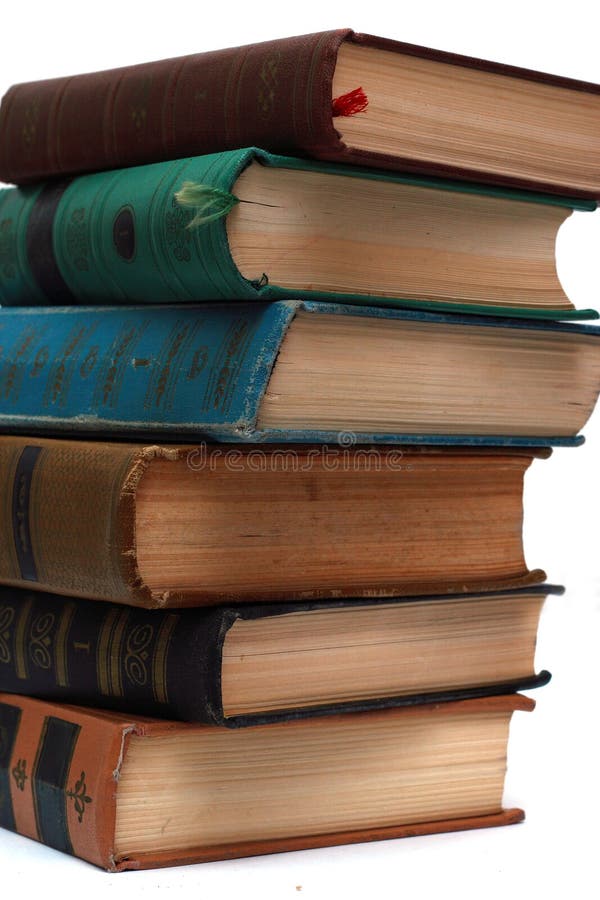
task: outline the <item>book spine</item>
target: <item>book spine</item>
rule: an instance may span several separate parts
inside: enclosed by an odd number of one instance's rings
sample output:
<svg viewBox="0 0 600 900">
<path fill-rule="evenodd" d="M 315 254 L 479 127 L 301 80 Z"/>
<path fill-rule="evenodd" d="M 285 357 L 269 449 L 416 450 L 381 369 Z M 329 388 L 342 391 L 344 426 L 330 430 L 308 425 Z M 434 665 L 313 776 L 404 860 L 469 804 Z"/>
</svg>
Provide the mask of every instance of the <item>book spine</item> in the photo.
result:
<svg viewBox="0 0 600 900">
<path fill-rule="evenodd" d="M 59 850 L 106 868 L 114 867 L 113 849 L 116 808 L 116 784 L 126 736 L 134 728 L 81 715 L 72 709 L 41 704 L 24 697 L 0 694 L 0 825 Z"/>
<path fill-rule="evenodd" d="M 0 518 L 3 540 L 0 544 L 0 581 L 7 584 L 77 596 L 85 596 L 125 603 L 148 602 L 149 593 L 140 583 L 133 554 L 135 517 L 135 487 L 146 465 L 144 449 L 129 446 L 72 442 L 37 442 L 30 439 L 4 438 L 0 442 Z M 16 638 L 20 645 L 31 623 L 26 609 L 20 618 Z M 27 664 L 24 656 L 18 664 L 25 672 Z"/>
<path fill-rule="evenodd" d="M 3 351 L 0 360 L 0 426 L 30 432 L 112 434 L 174 435 L 182 438 L 230 434 L 230 439 L 239 439 L 252 431 L 260 402 L 286 329 L 295 314 L 298 303 L 241 303 L 195 307 L 95 308 L 3 308 L 1 318 Z"/>
<path fill-rule="evenodd" d="M 238 174 L 253 157 L 251 149 L 101 173 L 51 183 L 33 190 L 10 188 L 0 192 L 0 232 L 2 239 L 0 274 L 0 302 L 3 306 L 40 304 L 65 305 L 83 304 L 191 302 L 204 300 L 257 299 L 257 289 L 239 275 L 229 252 L 224 218 L 198 228 L 188 228 L 194 212 L 179 207 L 174 196 L 186 180 L 229 191 Z"/>
<path fill-rule="evenodd" d="M 308 152 L 340 142 L 332 124 L 332 81 L 338 47 L 350 33 L 348 29 L 301 36 L 78 76 L 16 85 L 5 94 L 0 110 L 0 180 L 17 183 L 31 182 L 64 173 L 70 174 L 123 167 L 253 145 L 262 146 L 281 152 Z"/>
<path fill-rule="evenodd" d="M 0 589 L 0 691 L 28 695 L 46 700 L 106 708 L 155 717 L 218 724 L 222 723 L 220 688 L 221 653 L 224 636 L 234 616 L 220 609 L 189 610 L 185 612 L 147 611 L 109 603 L 101 603 L 4 587 Z"/>
</svg>

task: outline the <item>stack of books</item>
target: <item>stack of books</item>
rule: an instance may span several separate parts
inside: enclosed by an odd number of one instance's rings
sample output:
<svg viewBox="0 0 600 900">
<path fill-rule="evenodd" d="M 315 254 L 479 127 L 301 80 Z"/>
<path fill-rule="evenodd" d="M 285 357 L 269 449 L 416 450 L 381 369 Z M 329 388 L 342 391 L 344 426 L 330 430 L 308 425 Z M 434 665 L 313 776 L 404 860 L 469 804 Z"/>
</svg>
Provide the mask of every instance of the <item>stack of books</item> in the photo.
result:
<svg viewBox="0 0 600 900">
<path fill-rule="evenodd" d="M 555 233 L 572 210 L 594 210 L 600 191 L 600 87 L 361 35 L 345 30 L 10 88 L 0 109 L 0 178 L 20 185 L 0 192 L 0 747 L 0 825 L 109 869 L 139 868 L 518 822 L 524 812 L 502 806 L 510 716 L 535 704 L 517 691 L 545 684 L 550 674 L 534 669 L 535 632 L 546 595 L 563 591 L 526 565 L 522 544 L 523 478 L 533 460 L 549 456 L 552 445 L 575 446 L 600 391 L 600 328 L 567 320 L 598 318 L 593 310 L 575 310 L 559 283 L 555 265 Z"/>
</svg>

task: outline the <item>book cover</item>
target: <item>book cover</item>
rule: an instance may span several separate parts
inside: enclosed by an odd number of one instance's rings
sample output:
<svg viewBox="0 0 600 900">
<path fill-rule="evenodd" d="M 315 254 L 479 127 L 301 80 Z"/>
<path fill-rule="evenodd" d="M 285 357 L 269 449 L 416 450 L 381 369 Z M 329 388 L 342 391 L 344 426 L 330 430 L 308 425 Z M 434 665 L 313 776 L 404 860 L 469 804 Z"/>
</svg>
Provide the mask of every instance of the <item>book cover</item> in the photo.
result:
<svg viewBox="0 0 600 900">
<path fill-rule="evenodd" d="M 525 817 L 521 809 L 504 809 L 496 802 L 493 808 L 465 810 L 452 818 L 422 816 L 408 823 L 394 822 L 394 806 L 400 798 L 396 795 L 387 797 L 391 812 L 379 810 L 374 817 L 357 814 L 355 827 L 341 831 L 326 814 L 318 825 L 298 832 L 288 824 L 278 835 L 260 836 L 274 830 L 270 815 L 277 800 L 281 770 L 294 771 L 295 785 L 304 787 L 303 806 L 316 802 L 327 784 L 342 792 L 351 788 L 346 779 L 332 778 L 337 756 L 349 752 L 359 778 L 372 778 L 371 761 L 365 755 L 355 759 L 348 738 L 376 734 L 394 735 L 396 729 L 418 716 L 432 732 L 449 716 L 463 720 L 463 737 L 470 739 L 470 720 L 502 717 L 506 727 L 514 710 L 533 710 L 535 702 L 520 695 L 503 696 L 275 724 L 229 732 L 207 726 L 165 722 L 45 702 L 21 696 L 0 693 L 0 825 L 111 871 L 158 867 L 448 831 L 517 823 Z M 253 806 L 252 829 L 258 836 L 193 843 L 190 836 L 174 849 L 138 849 L 123 840 L 122 804 L 127 803 L 134 743 L 141 750 L 156 738 L 192 741 L 213 756 L 211 766 L 199 770 L 209 789 L 214 780 L 221 796 L 242 804 L 248 781 L 232 782 L 222 744 L 235 742 L 251 766 L 257 753 L 269 754 L 269 766 L 261 771 L 265 784 L 260 801 Z M 294 747 L 299 736 L 314 750 L 309 772 L 304 770 L 303 760 L 295 760 Z M 181 827 L 176 814 L 164 822 L 162 845 Z M 329 778 L 313 782 L 312 769 L 328 764 Z M 329 758 L 324 756 L 318 740 L 324 730 L 329 736 Z M 172 782 L 174 774 L 167 758 L 163 762 L 163 779 Z M 194 800 L 198 817 L 206 814 L 201 797 Z M 506 753 L 506 736 L 498 738 Z M 156 799 L 150 790 L 146 802 Z M 367 756 L 377 757 L 378 747 Z M 239 823 L 233 823 L 239 835 Z"/>
<path fill-rule="evenodd" d="M 430 249 L 427 236 L 419 234 L 420 216 L 433 217 L 429 229 L 436 232 L 435 215 L 449 192 L 462 198 L 453 213 L 449 234 L 480 214 L 479 206 L 469 207 L 473 199 L 498 198 L 504 219 L 501 232 L 513 234 L 519 222 L 521 236 L 545 230 L 536 217 L 539 207 L 593 210 L 595 202 L 485 187 L 276 156 L 254 148 L 88 175 L 24 189 L 11 188 L 0 191 L 0 302 L 4 305 L 81 305 L 217 301 L 265 301 L 302 298 L 367 305 L 555 319 L 598 318 L 594 310 L 574 310 L 559 284 L 552 260 L 535 245 L 544 266 L 529 272 L 518 247 L 499 244 L 503 265 L 508 259 L 519 276 L 494 300 L 495 273 L 488 260 L 479 260 L 474 274 L 475 288 L 460 277 L 442 290 L 438 284 L 429 297 L 422 279 L 407 282 L 406 296 L 390 296 L 398 280 L 381 290 L 374 279 L 372 292 L 364 293 L 347 288 L 341 293 L 314 288 L 285 287 L 286 273 L 270 270 L 267 248 L 256 269 L 240 271 L 245 241 L 268 240 L 252 233 L 248 239 L 242 225 L 239 239 L 242 243 L 235 262 L 227 206 L 218 205 L 219 198 L 232 196 L 238 177 L 256 163 L 265 169 L 337 176 L 340 190 L 351 198 L 355 179 L 423 188 L 415 223 L 417 245 L 427 261 L 439 243 L 447 255 L 442 268 L 466 272 L 464 250 L 437 236 Z M 185 184 L 201 185 L 216 200 L 207 200 L 209 216 L 194 228 L 194 209 L 182 206 L 177 196 Z M 305 253 L 302 259 L 308 284 L 336 284 Z M 394 196 L 384 208 L 387 218 L 398 205 L 397 218 L 409 217 L 416 201 L 412 194 L 403 213 L 402 198 Z M 545 302 L 534 305 L 537 294 L 528 286 L 534 274 L 549 292 Z M 324 221 L 318 210 L 314 213 L 316 232 L 331 225 L 330 209 Z M 296 232 L 288 223 L 287 239 L 303 247 L 304 231 Z M 259 228 L 284 230 L 285 223 L 278 218 Z M 338 244 L 321 252 L 333 254 L 332 270 L 342 250 Z M 306 229 L 310 192 L 302 209 L 302 229 Z M 353 285 L 356 274 L 344 272 L 345 284 Z M 558 225 L 554 221 L 548 232 L 548 244 Z M 416 249 L 409 244 L 409 270 Z M 494 211 L 488 209 L 482 223 L 487 224 Z M 517 201 L 510 210 L 502 208 L 509 200 Z M 348 222 L 350 214 L 345 207 L 341 219 Z M 392 262 L 402 270 L 399 254 Z M 296 185 L 297 194 L 310 188 Z M 240 208 L 254 201 L 241 200 Z M 369 220 L 369 230 L 379 224 Z M 514 291 L 514 303 L 506 295 Z"/>
<path fill-rule="evenodd" d="M 253 448 L 237 448 L 230 456 L 220 448 L 206 459 L 198 446 L 165 446 L 2 436 L 0 440 L 0 507 L 4 540 L 0 545 L 0 582 L 15 586 L 142 607 L 210 606 L 242 602 L 333 599 L 345 596 L 386 597 L 502 590 L 545 581 L 540 569 L 529 570 L 524 557 L 522 533 L 524 475 L 535 457 L 548 457 L 549 451 L 520 448 L 405 448 L 400 457 L 384 457 L 379 466 L 360 447 L 315 453 L 314 445 L 295 449 L 292 471 L 276 447 L 257 456 Z"/>
<path fill-rule="evenodd" d="M 173 611 L 149 611 L 11 588 L 0 588 L 0 691 L 31 696 L 51 701 L 114 709 L 125 713 L 225 726 L 234 728 L 346 712 L 504 694 L 544 685 L 551 676 L 545 671 L 509 681 L 487 671 L 478 678 L 479 683 L 407 693 L 398 675 L 396 694 L 366 696 L 360 677 L 370 649 L 364 655 L 355 635 L 350 649 L 356 672 L 355 683 L 346 686 L 347 699 L 241 713 L 228 711 L 223 682 L 229 675 L 224 654 L 227 637 L 235 624 L 286 618 L 297 625 L 301 614 L 326 613 L 328 617 L 340 610 L 359 611 L 362 621 L 377 625 L 378 612 L 390 607 L 406 608 L 406 604 L 433 604 L 431 615 L 452 615 L 458 601 L 481 606 L 481 619 L 459 622 L 456 612 L 456 626 L 449 625 L 442 652 L 454 654 L 470 644 L 485 620 L 490 629 L 490 607 L 502 602 L 505 616 L 515 609 L 513 641 L 528 627 L 532 597 L 536 608 L 548 594 L 562 594 L 563 588 L 551 585 L 534 585 L 503 594 L 426 596 L 380 599 L 357 599 L 231 606 Z M 309 655 L 313 666 L 322 672 L 323 660 L 318 639 L 311 651 L 305 643 L 302 652 Z M 388 642 L 410 638 L 407 626 L 401 632 L 397 616 Z M 268 665 L 271 643 L 267 635 L 262 665 Z M 256 676 L 256 669 L 245 667 L 244 680 Z M 301 651 L 289 650 L 291 660 Z M 500 630 L 494 619 L 495 635 Z"/>
<path fill-rule="evenodd" d="M 560 433 L 552 425 L 561 408 L 578 411 L 579 426 L 583 425 L 600 387 L 593 372 L 584 396 L 576 380 L 598 356 L 600 330 L 591 326 L 549 323 L 356 307 L 338 304 L 285 301 L 270 303 L 207 304 L 196 306 L 2 308 L 0 318 L 3 352 L 0 361 L 0 425 L 3 430 L 33 434 L 89 436 L 168 441 L 280 442 L 363 443 L 546 446 L 574 446 L 583 440 L 574 433 Z M 315 325 L 334 315 L 369 324 L 383 321 L 427 328 L 428 354 L 414 381 L 422 399 L 431 397 L 430 368 L 445 352 L 448 339 L 465 328 L 466 349 L 452 378 L 445 381 L 450 392 L 444 402 L 465 423 L 475 407 L 464 402 L 478 385 L 482 407 L 514 397 L 506 409 L 509 419 L 513 405 L 521 408 L 527 430 L 518 433 L 510 423 L 499 433 L 488 434 L 475 424 L 459 433 L 428 430 L 374 431 L 342 422 L 338 428 L 302 426 L 291 428 L 265 426 L 261 411 L 287 335 L 300 314 L 315 317 Z M 527 335 L 537 335 L 541 346 L 535 358 L 544 364 L 533 384 L 532 371 L 516 393 L 511 381 L 511 364 L 504 352 L 517 355 Z M 559 358 L 571 366 L 551 393 L 547 388 L 547 372 L 556 369 L 557 360 L 549 337 L 566 341 L 571 349 Z M 469 368 L 468 335 L 480 331 L 487 343 L 484 367 Z M 543 430 L 539 424 L 541 398 L 549 407 Z M 314 373 L 316 384 L 326 385 L 331 376 Z M 399 384 L 401 397 L 406 389 L 406 373 Z M 491 362 L 495 336 L 501 343 Z M 398 350 L 402 351 L 403 337 L 398 337 Z"/>
<path fill-rule="evenodd" d="M 524 101 L 502 116 L 504 130 L 510 130 L 510 140 L 497 166 L 430 150 L 428 159 L 406 148 L 401 139 L 391 152 L 364 149 L 342 125 L 363 115 L 373 117 L 379 110 L 377 69 L 369 80 L 353 64 L 342 66 L 345 51 L 383 54 L 394 72 L 400 66 L 433 65 L 437 87 L 457 81 L 474 70 L 484 99 L 478 118 L 478 133 L 487 126 L 493 132 L 497 106 L 505 97 L 535 94 L 574 106 L 587 103 L 588 145 L 593 148 L 594 123 L 597 119 L 597 85 L 339 29 L 111 70 L 13 86 L 4 97 L 0 112 L 0 178 L 10 182 L 30 182 L 56 175 L 115 168 L 256 144 L 271 150 L 359 164 L 571 194 L 598 198 L 600 190 L 593 149 L 589 150 L 587 178 L 577 181 L 569 153 L 572 136 L 567 122 L 553 115 L 551 132 L 546 138 L 552 145 L 553 177 L 543 176 L 534 156 L 528 167 L 513 161 L 506 172 L 506 155 L 529 138 L 530 109 Z M 410 91 L 410 79 L 394 80 L 400 105 L 396 116 L 419 115 L 428 91 L 417 80 L 417 95 Z M 347 97 L 362 86 L 366 92 L 367 112 L 343 116 L 353 108 Z M 545 146 L 534 141 L 534 150 L 543 158 L 549 154 Z M 446 113 L 451 118 L 458 103 L 450 96 Z M 426 132 L 429 143 L 437 128 Z M 465 128 L 460 129 L 461 143 L 465 143 Z"/>
</svg>

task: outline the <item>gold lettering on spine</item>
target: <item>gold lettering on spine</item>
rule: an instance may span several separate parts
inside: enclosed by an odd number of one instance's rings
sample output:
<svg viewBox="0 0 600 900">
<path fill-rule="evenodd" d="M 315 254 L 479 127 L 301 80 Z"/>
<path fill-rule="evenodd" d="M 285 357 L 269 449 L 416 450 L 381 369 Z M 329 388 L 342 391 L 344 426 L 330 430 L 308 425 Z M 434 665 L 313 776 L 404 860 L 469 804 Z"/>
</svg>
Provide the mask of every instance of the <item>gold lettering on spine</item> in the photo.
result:
<svg viewBox="0 0 600 900">
<path fill-rule="evenodd" d="M 123 634 L 129 615 L 128 611 L 111 610 L 106 617 L 101 629 L 97 652 L 97 681 L 101 693 L 108 696 L 122 696 L 122 687 L 120 669 Z"/>
<path fill-rule="evenodd" d="M 2 606 L 0 609 L 0 663 L 9 664 L 11 661 L 10 640 L 11 634 L 10 630 L 14 620 L 15 615 L 15 611 L 12 607 Z"/>
<path fill-rule="evenodd" d="M 116 624 L 110 653 L 111 661 L 111 692 L 113 696 L 122 696 L 121 663 L 123 634 L 129 616 L 128 612 L 122 612 Z"/>
<path fill-rule="evenodd" d="M 102 625 L 98 643 L 97 656 L 97 681 L 100 692 L 104 695 L 110 695 L 109 681 L 108 664 L 109 655 L 108 654 L 110 639 L 116 618 L 119 614 L 116 610 L 111 610 L 106 617 Z"/>
<path fill-rule="evenodd" d="M 26 656 L 27 644 L 26 638 L 28 629 L 28 624 L 33 604 L 33 598 L 29 595 L 24 603 L 18 619 L 15 631 L 15 666 L 18 679 L 26 679 L 28 675 L 27 654 Z"/>
<path fill-rule="evenodd" d="M 45 716 L 37 746 L 32 773 L 32 777 L 35 778 L 35 773 L 37 773 L 40 757 L 48 728 L 49 718 Z M 35 790 L 33 792 L 33 799 L 36 828 L 36 836 L 37 840 L 41 840 L 41 833 L 39 817 L 38 796 Z"/>
<path fill-rule="evenodd" d="M 281 61 L 281 54 L 278 50 L 268 56 L 263 63 L 259 75 L 259 80 L 257 100 L 258 113 L 262 119 L 267 120 L 272 116 L 275 107 L 279 82 L 279 73 Z"/>
<path fill-rule="evenodd" d="M 15 543 L 15 539 L 12 521 L 12 512 L 13 490 L 17 466 L 23 447 L 18 444 L 14 446 L 4 446 L 0 448 L 0 468 L 4 476 L 0 480 L 0 510 L 2 530 L 2 538 L 0 542 L 0 571 L 6 580 L 22 578 Z"/>
<path fill-rule="evenodd" d="M 60 620 L 55 640 L 55 662 L 56 682 L 58 686 L 65 687 L 69 686 L 69 680 L 67 650 L 67 646 L 69 631 L 75 614 L 76 606 L 74 603 L 67 603 L 63 610 Z"/>
<path fill-rule="evenodd" d="M 173 632 L 180 618 L 177 614 L 170 614 L 165 617 L 158 634 L 157 643 L 152 668 L 153 690 L 154 698 L 158 703 L 168 703 L 167 677 L 167 660 L 168 652 Z"/>
</svg>

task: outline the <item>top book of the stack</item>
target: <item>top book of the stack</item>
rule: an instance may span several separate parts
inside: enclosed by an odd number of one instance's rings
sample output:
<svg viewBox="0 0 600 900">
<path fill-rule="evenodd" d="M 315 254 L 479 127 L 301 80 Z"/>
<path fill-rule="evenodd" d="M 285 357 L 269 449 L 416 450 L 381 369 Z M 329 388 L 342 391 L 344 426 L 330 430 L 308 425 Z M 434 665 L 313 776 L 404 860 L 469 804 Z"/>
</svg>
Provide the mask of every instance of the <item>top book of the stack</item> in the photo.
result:
<svg viewBox="0 0 600 900">
<path fill-rule="evenodd" d="M 129 166 L 254 145 L 273 151 L 361 165 L 529 189 L 579 198 L 600 199 L 600 89 L 598 85 L 369 36 L 342 29 L 94 73 L 16 85 L 5 94 L 0 111 L 0 179 L 22 184 L 55 176 Z"/>
</svg>

